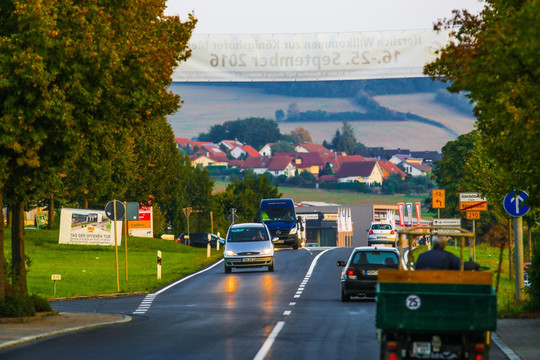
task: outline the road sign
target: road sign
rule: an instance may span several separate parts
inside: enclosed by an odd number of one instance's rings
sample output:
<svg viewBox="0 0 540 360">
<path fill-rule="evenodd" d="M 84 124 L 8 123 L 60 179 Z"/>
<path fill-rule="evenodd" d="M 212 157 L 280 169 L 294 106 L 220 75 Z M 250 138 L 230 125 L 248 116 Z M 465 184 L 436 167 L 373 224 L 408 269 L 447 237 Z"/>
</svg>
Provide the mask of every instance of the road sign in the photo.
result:
<svg viewBox="0 0 540 360">
<path fill-rule="evenodd" d="M 460 202 L 460 211 L 487 211 L 487 204 L 486 200 L 481 202 Z"/>
<path fill-rule="evenodd" d="M 107 203 L 107 204 L 105 208 L 105 212 L 108 218 L 112 220 L 115 220 L 115 202 L 116 204 L 116 220 L 121 221 L 123 221 L 125 212 L 125 208 L 123 202 L 122 202 L 118 200 L 114 200 Z"/>
<path fill-rule="evenodd" d="M 466 202 L 464 203 L 470 202 L 474 202 L 472 203 L 479 202 L 487 202 L 486 198 L 482 197 L 480 193 L 471 193 L 467 192 L 465 193 L 460 193 L 459 196 L 459 202 Z"/>
<path fill-rule="evenodd" d="M 436 189 L 432 191 L 432 208 L 444 208 L 445 206 L 445 190 L 441 189 Z"/>
<path fill-rule="evenodd" d="M 139 203 L 137 202 L 127 202 L 126 205 L 127 209 L 126 210 L 126 216 L 129 221 L 138 221 L 139 219 Z"/>
<path fill-rule="evenodd" d="M 454 229 L 450 228 L 449 229 L 441 228 L 435 228 L 431 231 L 435 234 L 440 234 L 438 233 L 445 234 L 458 234 L 462 232 L 458 229 Z"/>
<path fill-rule="evenodd" d="M 530 210 L 529 206 L 523 204 L 529 197 L 527 193 L 523 191 L 518 192 L 514 191 L 507 194 L 503 200 L 503 204 L 505 209 L 508 214 L 514 217 L 519 217 L 523 216 Z"/>
<path fill-rule="evenodd" d="M 459 218 L 446 218 L 448 219 L 442 218 L 444 219 L 433 219 L 433 226 L 451 226 L 460 227 L 461 225 L 461 219 Z"/>
<path fill-rule="evenodd" d="M 470 220 L 478 220 L 482 217 L 480 217 L 480 212 L 478 211 L 466 211 L 466 218 Z"/>
</svg>

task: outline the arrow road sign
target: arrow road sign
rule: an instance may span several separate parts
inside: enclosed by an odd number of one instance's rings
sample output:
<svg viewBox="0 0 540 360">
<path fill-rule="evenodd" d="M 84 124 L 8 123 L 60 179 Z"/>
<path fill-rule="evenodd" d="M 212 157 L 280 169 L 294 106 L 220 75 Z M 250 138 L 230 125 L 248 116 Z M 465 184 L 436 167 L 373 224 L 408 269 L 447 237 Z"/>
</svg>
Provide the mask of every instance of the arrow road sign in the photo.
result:
<svg viewBox="0 0 540 360">
<path fill-rule="evenodd" d="M 503 205 L 505 209 L 508 214 L 514 217 L 519 217 L 523 216 L 530 210 L 529 206 L 523 204 L 529 197 L 527 193 L 523 191 L 518 192 L 515 191 L 508 193 L 505 197 L 503 201 Z"/>
</svg>

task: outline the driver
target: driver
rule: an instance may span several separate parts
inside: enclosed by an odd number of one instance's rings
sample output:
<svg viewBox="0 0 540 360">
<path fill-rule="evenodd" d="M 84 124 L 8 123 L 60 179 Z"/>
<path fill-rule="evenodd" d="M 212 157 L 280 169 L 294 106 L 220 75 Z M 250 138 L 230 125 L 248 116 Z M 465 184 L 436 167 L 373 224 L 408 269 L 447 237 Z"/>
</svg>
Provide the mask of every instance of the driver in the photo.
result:
<svg viewBox="0 0 540 360">
<path fill-rule="evenodd" d="M 443 269 L 460 270 L 460 259 L 453 254 L 445 250 L 446 243 L 447 243 L 448 236 L 433 236 L 433 249 L 420 254 L 415 264 L 415 270 L 430 269 Z"/>
</svg>

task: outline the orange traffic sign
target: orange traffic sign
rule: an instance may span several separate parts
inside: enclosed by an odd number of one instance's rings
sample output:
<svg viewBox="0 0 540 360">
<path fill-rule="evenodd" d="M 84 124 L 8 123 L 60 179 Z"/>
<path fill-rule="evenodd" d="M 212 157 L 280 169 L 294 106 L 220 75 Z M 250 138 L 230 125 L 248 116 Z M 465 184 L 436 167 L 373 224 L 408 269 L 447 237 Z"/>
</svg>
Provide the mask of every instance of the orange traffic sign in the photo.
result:
<svg viewBox="0 0 540 360">
<path fill-rule="evenodd" d="M 479 220 L 481 218 L 480 215 L 480 211 L 466 211 L 466 218 L 470 220 Z"/>
<path fill-rule="evenodd" d="M 487 211 L 487 203 L 486 201 L 483 201 L 479 202 L 461 202 L 459 203 L 460 207 L 460 211 Z"/>
<path fill-rule="evenodd" d="M 441 189 L 434 189 L 432 192 L 432 208 L 444 208 L 445 206 L 445 190 Z"/>
</svg>

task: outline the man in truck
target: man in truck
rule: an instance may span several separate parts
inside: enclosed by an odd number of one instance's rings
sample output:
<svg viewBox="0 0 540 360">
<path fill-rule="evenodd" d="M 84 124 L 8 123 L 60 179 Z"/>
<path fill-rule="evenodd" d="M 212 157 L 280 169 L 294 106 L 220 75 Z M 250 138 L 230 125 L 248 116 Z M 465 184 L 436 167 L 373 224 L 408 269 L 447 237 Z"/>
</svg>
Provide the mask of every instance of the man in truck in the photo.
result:
<svg viewBox="0 0 540 360">
<path fill-rule="evenodd" d="M 415 264 L 415 270 L 428 269 L 443 269 L 460 270 L 460 258 L 445 250 L 448 237 L 446 236 L 433 236 L 433 246 L 432 250 L 427 251 L 419 255 L 419 256 Z"/>
</svg>

